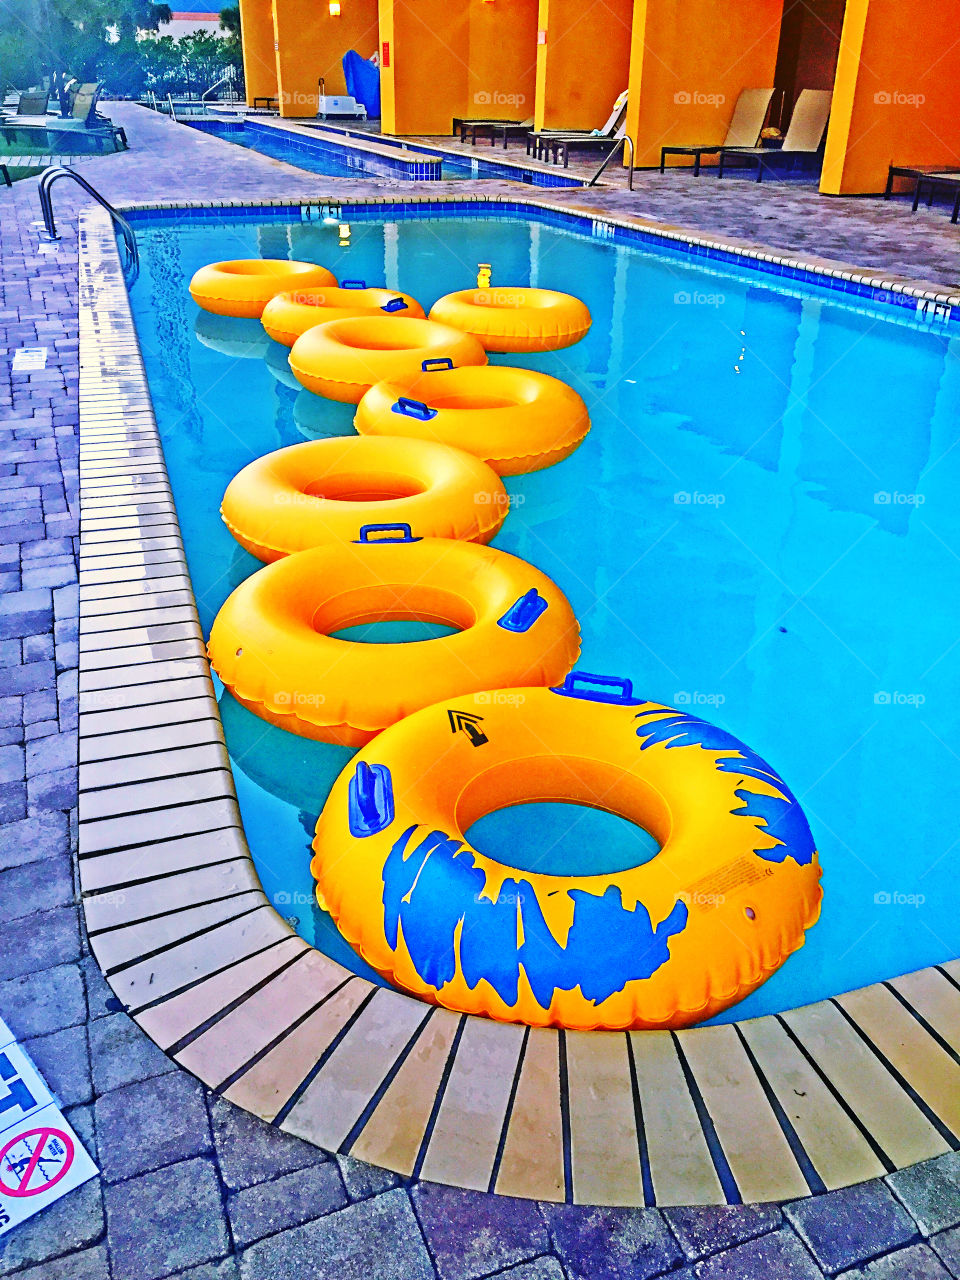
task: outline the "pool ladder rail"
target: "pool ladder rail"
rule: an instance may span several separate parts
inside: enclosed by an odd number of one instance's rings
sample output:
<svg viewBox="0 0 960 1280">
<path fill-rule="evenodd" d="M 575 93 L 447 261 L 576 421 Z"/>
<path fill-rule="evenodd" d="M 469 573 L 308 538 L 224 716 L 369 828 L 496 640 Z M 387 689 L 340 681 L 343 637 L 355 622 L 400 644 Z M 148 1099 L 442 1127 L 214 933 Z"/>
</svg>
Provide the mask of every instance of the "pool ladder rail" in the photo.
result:
<svg viewBox="0 0 960 1280">
<path fill-rule="evenodd" d="M 621 137 L 617 138 L 612 148 L 587 184 L 589 186 L 595 186 L 602 174 L 620 150 L 626 152 L 626 148 L 629 147 L 628 190 L 633 191 L 635 148 L 634 140 L 625 132 Z"/>
<path fill-rule="evenodd" d="M 51 187 L 56 180 L 62 177 L 69 177 L 76 182 L 108 212 L 122 239 L 127 255 L 128 262 L 125 267 L 125 276 L 128 271 L 134 278 L 139 269 L 139 255 L 135 235 L 129 222 L 88 181 L 73 170 L 58 166 L 53 166 L 44 170 L 39 181 L 39 196 L 44 225 L 43 239 L 51 242 L 61 239 L 56 227 L 53 209 Z"/>
</svg>

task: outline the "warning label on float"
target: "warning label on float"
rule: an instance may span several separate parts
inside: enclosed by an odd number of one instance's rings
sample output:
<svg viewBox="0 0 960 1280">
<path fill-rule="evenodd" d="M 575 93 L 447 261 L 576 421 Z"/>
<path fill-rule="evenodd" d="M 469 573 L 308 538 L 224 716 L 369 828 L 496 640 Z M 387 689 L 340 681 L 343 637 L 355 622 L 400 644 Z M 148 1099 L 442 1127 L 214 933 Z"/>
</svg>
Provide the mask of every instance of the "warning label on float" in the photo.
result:
<svg viewBox="0 0 960 1280">
<path fill-rule="evenodd" d="M 0 1018 L 0 1236 L 96 1175 L 98 1171 L 27 1055 Z"/>
</svg>

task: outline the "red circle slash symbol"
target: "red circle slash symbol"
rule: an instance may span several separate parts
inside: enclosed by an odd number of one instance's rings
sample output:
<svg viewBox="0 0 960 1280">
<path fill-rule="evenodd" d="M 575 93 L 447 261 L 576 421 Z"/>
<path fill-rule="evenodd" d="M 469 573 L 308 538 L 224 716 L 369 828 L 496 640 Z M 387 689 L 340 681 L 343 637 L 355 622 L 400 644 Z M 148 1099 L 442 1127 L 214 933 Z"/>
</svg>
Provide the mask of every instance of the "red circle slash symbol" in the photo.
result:
<svg viewBox="0 0 960 1280">
<path fill-rule="evenodd" d="M 17 1135 L 0 1150 L 0 1192 L 16 1197 L 25 1197 L 42 1193 L 61 1180 L 70 1169 L 74 1156 L 74 1145 L 70 1135 L 53 1128 L 38 1128 Z"/>
</svg>

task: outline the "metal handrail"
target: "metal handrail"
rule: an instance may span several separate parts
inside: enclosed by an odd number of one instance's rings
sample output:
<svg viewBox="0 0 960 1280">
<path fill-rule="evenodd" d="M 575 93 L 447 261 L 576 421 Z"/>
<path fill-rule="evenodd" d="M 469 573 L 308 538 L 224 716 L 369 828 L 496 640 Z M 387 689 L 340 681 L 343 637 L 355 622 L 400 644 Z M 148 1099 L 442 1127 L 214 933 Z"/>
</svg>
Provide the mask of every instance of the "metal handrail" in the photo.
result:
<svg viewBox="0 0 960 1280">
<path fill-rule="evenodd" d="M 83 177 L 73 170 L 58 166 L 44 169 L 39 181 L 39 195 L 46 236 L 50 240 L 60 240 L 56 227 L 50 190 L 54 181 L 61 177 L 68 177 L 74 180 L 108 212 L 119 231 L 133 267 L 139 268 L 139 255 L 134 232 L 128 221 Z"/>
<path fill-rule="evenodd" d="M 206 110 L 213 110 L 213 104 L 207 102 L 207 96 L 223 85 L 235 86 L 236 80 L 236 69 L 232 64 L 227 67 L 224 75 L 217 81 L 206 89 L 201 96 L 200 101 L 201 107 Z M 222 102 L 218 102 L 217 108 L 222 111 L 226 109 Z M 235 114 L 245 114 L 240 110 L 239 102 L 236 106 Z"/>
<path fill-rule="evenodd" d="M 624 132 L 622 137 L 618 138 L 613 147 L 587 185 L 592 186 L 596 184 L 601 175 L 621 148 L 625 150 L 629 144 L 629 156 L 628 189 L 633 191 L 635 145 L 631 137 Z"/>
<path fill-rule="evenodd" d="M 166 95 L 171 118 L 174 122 L 178 122 L 172 97 L 170 91 Z"/>
<path fill-rule="evenodd" d="M 202 106 L 206 109 L 209 109 L 209 105 L 206 100 L 207 96 L 222 85 L 233 83 L 233 76 L 227 73 L 211 85 L 202 93 L 200 101 Z M 232 73 L 232 66 L 230 70 Z"/>
</svg>

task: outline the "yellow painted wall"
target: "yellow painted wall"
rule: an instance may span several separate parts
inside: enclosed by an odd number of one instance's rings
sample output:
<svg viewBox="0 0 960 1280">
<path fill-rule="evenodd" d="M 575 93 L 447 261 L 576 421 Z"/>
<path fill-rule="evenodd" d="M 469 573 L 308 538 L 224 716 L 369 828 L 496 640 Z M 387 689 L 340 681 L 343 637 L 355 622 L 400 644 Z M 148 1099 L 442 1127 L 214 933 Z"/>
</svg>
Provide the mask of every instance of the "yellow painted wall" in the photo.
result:
<svg viewBox="0 0 960 1280">
<path fill-rule="evenodd" d="M 381 128 L 384 133 L 395 133 L 396 111 L 396 93 L 395 70 L 392 56 L 394 45 L 394 0 L 378 0 L 379 36 L 379 45 L 381 56 L 380 88 L 381 92 Z"/>
<path fill-rule="evenodd" d="M 957 165 L 960 147 L 960 0 L 848 0 L 838 63 L 836 86 L 820 190 L 832 194 L 874 193 L 884 190 L 889 163 L 916 165 Z"/>
<path fill-rule="evenodd" d="M 457 115 L 523 120 L 534 115 L 537 52 L 538 0 L 466 0 L 470 17 L 466 109 Z"/>
<path fill-rule="evenodd" d="M 748 3 L 733 3 L 729 0 L 635 0 L 627 129 L 637 144 L 637 165 L 658 165 L 661 146 L 722 142 L 741 88 L 773 87 L 779 40 L 782 0 L 752 0 Z"/>
<path fill-rule="evenodd" d="M 341 63 L 344 54 L 352 48 L 367 58 L 376 50 L 378 42 L 378 17 L 377 0 L 341 0 L 341 17 L 330 17 L 327 0 L 273 0 L 274 18 L 274 37 L 278 44 L 277 67 L 281 117 L 315 116 L 317 110 L 318 80 L 324 76 L 327 94 L 344 94 L 346 90 Z"/>
<path fill-rule="evenodd" d="M 252 106 L 254 97 L 276 96 L 278 91 L 272 0 L 240 0 L 241 31 L 245 86 L 247 104 Z"/>
<path fill-rule="evenodd" d="M 539 0 L 539 30 L 546 33 L 545 42 L 537 46 L 536 124 L 538 128 L 592 129 L 601 127 L 609 116 L 613 102 L 628 85 L 633 0 Z"/>
<path fill-rule="evenodd" d="M 537 0 L 396 0 L 380 0 L 380 36 L 390 45 L 389 66 L 381 69 L 383 131 L 398 134 L 450 134 L 453 117 L 492 117 L 518 120 L 533 114 L 537 8 Z"/>
<path fill-rule="evenodd" d="M 390 66 L 381 71 L 381 93 L 386 82 L 392 82 L 393 119 L 387 115 L 389 97 L 382 100 L 383 132 L 399 134 L 449 134 L 452 116 L 472 114 L 466 110 L 466 76 L 469 51 L 469 17 L 467 5 L 459 0 L 380 0 L 381 24 L 385 8 L 391 12 L 392 39 L 390 43 Z"/>
</svg>

